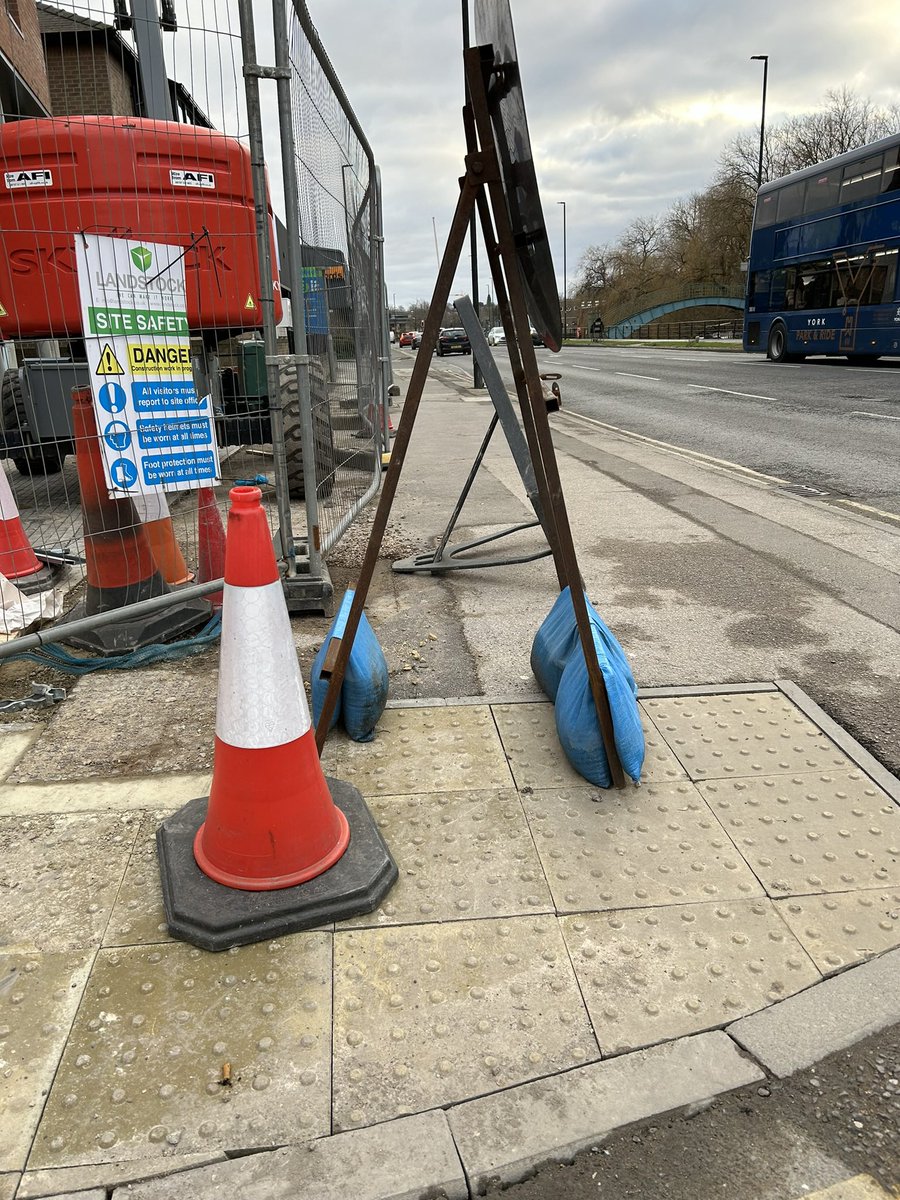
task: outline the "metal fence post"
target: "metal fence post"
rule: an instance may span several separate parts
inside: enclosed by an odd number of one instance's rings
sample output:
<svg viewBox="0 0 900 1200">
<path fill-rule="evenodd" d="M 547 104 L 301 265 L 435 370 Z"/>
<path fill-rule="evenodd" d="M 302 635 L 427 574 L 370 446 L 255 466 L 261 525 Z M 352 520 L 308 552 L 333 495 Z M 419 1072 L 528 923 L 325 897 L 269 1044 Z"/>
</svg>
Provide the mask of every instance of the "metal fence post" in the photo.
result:
<svg viewBox="0 0 900 1200">
<path fill-rule="evenodd" d="M 296 550 L 293 536 L 285 448 L 283 410 L 278 367 L 276 362 L 277 340 L 274 304 L 274 283 L 271 258 L 264 149 L 259 91 L 259 78 L 265 75 L 271 76 L 257 62 L 252 0 L 238 0 L 250 148 L 256 211 L 256 229 L 259 259 L 260 297 L 267 370 L 267 382 L 271 420 L 277 507 L 279 517 L 281 552 L 287 563 L 289 577 L 296 575 Z"/>
</svg>

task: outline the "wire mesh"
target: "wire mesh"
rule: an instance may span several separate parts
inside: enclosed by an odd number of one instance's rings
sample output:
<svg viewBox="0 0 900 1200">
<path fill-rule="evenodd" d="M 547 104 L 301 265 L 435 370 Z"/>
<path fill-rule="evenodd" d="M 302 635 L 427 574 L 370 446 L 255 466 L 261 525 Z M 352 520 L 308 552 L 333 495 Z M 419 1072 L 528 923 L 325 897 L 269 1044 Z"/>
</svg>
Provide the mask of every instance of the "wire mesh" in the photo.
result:
<svg viewBox="0 0 900 1200">
<path fill-rule="evenodd" d="M 132 2 L 124 7 L 132 20 L 117 28 L 113 0 L 60 0 L 53 4 L 20 2 L 24 47 L 21 60 L 0 60 L 3 106 L 0 139 L 0 449 L 0 571 L 17 587 L 41 591 L 43 598 L 33 602 L 7 587 L 0 613 L 0 640 L 49 615 L 65 619 L 89 593 L 80 476 L 99 435 L 78 433 L 72 421 L 71 388 L 88 386 L 99 348 L 82 327 L 74 242 L 83 232 L 183 247 L 191 371 L 198 395 L 211 395 L 222 480 L 214 499 L 223 517 L 231 485 L 252 482 L 260 486 L 273 537 L 278 526 L 263 314 L 266 304 L 275 311 L 278 352 L 285 356 L 278 376 L 288 435 L 287 466 L 292 499 L 302 498 L 301 396 L 294 367 L 289 304 L 278 291 L 261 294 L 238 0 L 178 0 L 176 28 L 161 31 L 169 124 L 148 118 L 147 86 L 138 56 L 139 22 L 159 15 L 157 4 Z M 377 356 L 371 204 L 374 177 L 291 6 L 296 177 L 301 196 L 301 229 L 281 233 L 303 240 L 304 281 L 297 281 L 294 296 L 306 296 L 317 486 L 324 552 L 331 548 L 379 479 Z M 107 572 L 101 592 L 137 582 L 133 543 L 153 534 L 152 562 L 173 589 L 196 580 L 208 563 L 198 526 L 197 492 L 189 487 L 138 501 L 118 514 L 116 569 Z M 264 96 L 265 153 L 271 182 L 270 239 L 277 264 L 275 213 L 283 208 L 275 95 Z M 152 334 L 134 333 L 135 344 L 152 342 Z M 295 531 L 302 532 L 304 513 L 297 505 Z"/>
</svg>

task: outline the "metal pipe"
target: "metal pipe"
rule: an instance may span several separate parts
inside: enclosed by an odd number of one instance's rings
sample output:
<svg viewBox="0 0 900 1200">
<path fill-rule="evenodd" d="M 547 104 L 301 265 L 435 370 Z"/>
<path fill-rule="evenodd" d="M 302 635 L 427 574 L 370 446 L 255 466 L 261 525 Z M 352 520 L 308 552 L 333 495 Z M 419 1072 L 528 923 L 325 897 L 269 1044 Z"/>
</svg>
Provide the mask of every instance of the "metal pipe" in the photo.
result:
<svg viewBox="0 0 900 1200">
<path fill-rule="evenodd" d="M 307 526 L 307 541 L 310 575 L 318 579 L 322 573 L 316 472 L 315 435 L 312 408 L 306 323 L 299 199 L 299 185 L 296 168 L 296 144 L 294 134 L 291 90 L 292 80 L 286 9 L 283 0 L 273 0 L 273 16 L 277 93 L 285 206 L 289 271 L 292 285 L 291 313 L 303 449 L 303 472 Z M 285 466 L 286 494 L 289 499 L 289 485 Z"/>
<path fill-rule="evenodd" d="M 276 358 L 277 340 L 274 307 L 274 282 L 272 268 L 268 212 L 266 176 L 259 91 L 259 65 L 257 61 L 252 0 L 239 0 L 239 12 L 248 119 L 248 128 L 255 203 L 256 231 L 259 261 L 260 296 L 267 369 L 267 380 L 273 449 L 273 473 L 275 477 L 281 548 L 288 565 L 288 576 L 296 575 L 296 550 L 293 536 L 287 472 L 282 399 Z"/>
</svg>

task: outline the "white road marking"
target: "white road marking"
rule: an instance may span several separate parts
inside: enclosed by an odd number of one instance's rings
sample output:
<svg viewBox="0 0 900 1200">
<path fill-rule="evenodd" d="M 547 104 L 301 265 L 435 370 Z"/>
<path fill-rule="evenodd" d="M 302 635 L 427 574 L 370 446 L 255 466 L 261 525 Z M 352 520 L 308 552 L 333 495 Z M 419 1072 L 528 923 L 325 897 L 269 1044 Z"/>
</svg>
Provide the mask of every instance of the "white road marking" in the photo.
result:
<svg viewBox="0 0 900 1200">
<path fill-rule="evenodd" d="M 652 381 L 660 381 L 659 377 L 652 377 L 633 373 L 617 371 L 613 373 L 619 376 L 629 377 Z"/>
<path fill-rule="evenodd" d="M 693 389 L 708 391 L 745 398 L 758 399 L 768 401 L 774 403 L 780 403 L 779 399 L 769 396 L 744 393 L 707 385 L 703 385 L 687 384 L 686 386 Z"/>
<path fill-rule="evenodd" d="M 877 420 L 900 421 L 900 416 L 891 415 L 864 411 L 855 411 L 850 412 L 847 416 L 851 417 L 864 418 Z"/>
</svg>

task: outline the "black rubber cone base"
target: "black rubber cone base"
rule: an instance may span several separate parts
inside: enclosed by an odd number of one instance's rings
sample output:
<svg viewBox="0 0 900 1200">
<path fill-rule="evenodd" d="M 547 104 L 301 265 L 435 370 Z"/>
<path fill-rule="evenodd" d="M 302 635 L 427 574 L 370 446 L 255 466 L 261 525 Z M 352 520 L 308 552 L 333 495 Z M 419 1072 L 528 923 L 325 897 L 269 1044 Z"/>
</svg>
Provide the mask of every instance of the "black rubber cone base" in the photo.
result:
<svg viewBox="0 0 900 1200">
<path fill-rule="evenodd" d="M 188 635 L 197 630 L 210 620 L 213 612 L 208 601 L 201 599 L 179 601 L 173 597 L 173 602 L 170 606 L 142 616 L 127 617 L 127 608 L 122 609 L 122 619 L 65 637 L 64 643 L 74 647 L 87 649 L 105 657 L 127 653 L 153 644 L 169 642 Z M 83 601 L 67 615 L 67 620 L 76 620 L 85 616 Z"/>
<path fill-rule="evenodd" d="M 398 869 L 359 791 L 347 782 L 326 778 L 333 800 L 348 819 L 351 834 L 348 848 L 333 867 L 310 881 L 290 888 L 257 892 L 230 888 L 213 881 L 200 870 L 192 853 L 195 836 L 206 816 L 208 796 L 192 800 L 157 829 L 157 845 L 166 918 L 170 934 L 208 951 L 219 951 L 366 914 L 376 908 L 398 878 Z"/>
<path fill-rule="evenodd" d="M 40 570 L 22 578 L 10 580 L 20 591 L 27 595 L 34 595 L 51 589 L 61 577 L 65 570 L 65 564 L 45 564 Z"/>
</svg>

